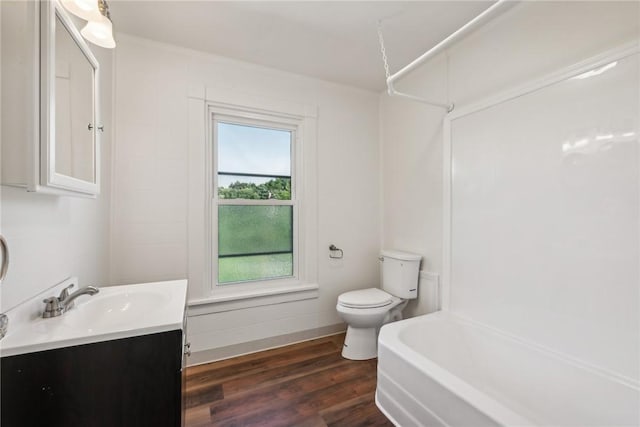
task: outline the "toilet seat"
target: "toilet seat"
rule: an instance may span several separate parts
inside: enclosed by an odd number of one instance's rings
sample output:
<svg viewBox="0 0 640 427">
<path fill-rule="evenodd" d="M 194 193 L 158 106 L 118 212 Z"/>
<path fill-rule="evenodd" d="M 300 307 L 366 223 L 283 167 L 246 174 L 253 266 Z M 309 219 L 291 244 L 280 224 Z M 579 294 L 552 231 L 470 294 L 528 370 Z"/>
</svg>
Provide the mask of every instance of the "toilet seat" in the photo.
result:
<svg viewBox="0 0 640 427">
<path fill-rule="evenodd" d="M 370 288 L 367 289 L 352 291 L 341 294 L 338 299 L 338 304 L 350 308 L 359 308 L 359 309 L 384 307 L 390 305 L 394 300 L 393 296 L 377 288 Z"/>
</svg>

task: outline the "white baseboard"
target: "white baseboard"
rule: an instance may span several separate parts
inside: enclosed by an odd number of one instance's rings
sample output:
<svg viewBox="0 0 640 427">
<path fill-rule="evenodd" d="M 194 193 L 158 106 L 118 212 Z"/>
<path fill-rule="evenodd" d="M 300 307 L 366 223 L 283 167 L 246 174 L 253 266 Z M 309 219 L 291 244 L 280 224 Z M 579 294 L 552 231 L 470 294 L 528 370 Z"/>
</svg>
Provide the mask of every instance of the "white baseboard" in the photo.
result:
<svg viewBox="0 0 640 427">
<path fill-rule="evenodd" d="M 301 331 L 289 334 L 281 335 L 248 342 L 194 352 L 191 355 L 187 360 L 187 366 L 193 366 L 203 364 L 248 354 L 280 347 L 336 334 L 346 331 L 346 325 L 342 323 Z"/>
</svg>

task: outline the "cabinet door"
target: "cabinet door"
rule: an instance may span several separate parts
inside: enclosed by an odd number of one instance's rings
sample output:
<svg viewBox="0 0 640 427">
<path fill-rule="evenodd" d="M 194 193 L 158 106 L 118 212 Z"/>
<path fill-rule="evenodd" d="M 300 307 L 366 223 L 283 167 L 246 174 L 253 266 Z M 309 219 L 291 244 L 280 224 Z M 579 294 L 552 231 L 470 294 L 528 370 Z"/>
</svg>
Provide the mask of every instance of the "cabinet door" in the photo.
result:
<svg viewBox="0 0 640 427">
<path fill-rule="evenodd" d="M 102 125 L 99 117 L 99 67 L 97 61 L 64 9 L 54 0 L 37 1 L 0 1 L 0 77 L 2 89 L 1 106 L 0 148 L 1 152 L 0 183 L 20 187 L 32 192 L 89 197 L 95 197 L 100 191 L 100 138 Z"/>
<path fill-rule="evenodd" d="M 40 185 L 45 188 L 56 189 L 62 192 L 95 195 L 99 193 L 99 149 L 98 98 L 98 62 L 74 25 L 68 14 L 58 2 L 46 1 L 41 3 L 40 98 Z"/>
<path fill-rule="evenodd" d="M 181 397 L 182 330 L 161 333 L 1 358 L 0 401 L 0 424 L 4 427 L 56 426 L 65 427 L 79 426 L 112 427 L 117 426 L 148 427 L 178 427 L 181 423 L 182 404 Z"/>
</svg>

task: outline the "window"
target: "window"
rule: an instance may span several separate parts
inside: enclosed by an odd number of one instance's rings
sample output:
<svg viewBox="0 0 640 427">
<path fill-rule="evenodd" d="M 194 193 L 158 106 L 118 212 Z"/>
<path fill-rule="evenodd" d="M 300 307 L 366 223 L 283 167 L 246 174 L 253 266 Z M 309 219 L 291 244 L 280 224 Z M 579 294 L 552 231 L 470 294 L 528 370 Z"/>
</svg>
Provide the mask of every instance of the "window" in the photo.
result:
<svg viewBox="0 0 640 427">
<path fill-rule="evenodd" d="M 214 115 L 213 123 L 214 141 L 213 200 L 212 207 L 213 227 L 212 246 L 214 258 L 212 268 L 215 284 L 220 285 L 261 281 L 296 277 L 297 267 L 296 263 L 297 211 L 295 192 L 295 145 L 297 129 L 294 123 L 276 122 L 254 118 Z"/>
<path fill-rule="evenodd" d="M 309 299 L 318 297 L 318 239 L 317 106 L 238 93 L 234 90 L 227 94 L 223 88 L 200 90 L 194 86 L 189 93 L 189 125 L 188 224 L 190 307 L 194 307 L 194 313 L 205 314 Z"/>
</svg>

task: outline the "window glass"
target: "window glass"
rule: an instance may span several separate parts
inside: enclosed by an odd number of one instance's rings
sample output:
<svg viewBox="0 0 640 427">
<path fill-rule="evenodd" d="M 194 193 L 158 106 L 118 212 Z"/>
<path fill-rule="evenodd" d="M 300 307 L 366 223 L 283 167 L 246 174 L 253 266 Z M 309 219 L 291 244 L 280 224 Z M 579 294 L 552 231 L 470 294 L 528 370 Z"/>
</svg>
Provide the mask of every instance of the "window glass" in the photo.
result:
<svg viewBox="0 0 640 427">
<path fill-rule="evenodd" d="M 242 205 L 236 206 L 224 205 L 219 207 L 218 257 L 219 283 L 237 282 L 293 276 L 293 223 L 292 206 L 252 206 Z"/>
<path fill-rule="evenodd" d="M 218 190 L 218 195 L 220 199 L 240 199 L 263 200 L 273 199 L 278 200 L 291 200 L 291 177 L 274 177 L 268 178 L 251 175 L 233 175 L 229 174 L 220 176 L 219 181 L 226 181 L 226 185 L 219 185 Z"/>
<path fill-rule="evenodd" d="M 218 225 L 218 284 L 251 281 L 293 276 L 294 272 L 294 203 L 291 197 L 292 180 L 291 171 L 292 131 L 217 121 L 217 133 Z"/>
<path fill-rule="evenodd" d="M 220 256 L 236 256 L 240 254 L 257 254 L 277 252 L 292 252 L 292 206 L 220 205 L 218 209 L 218 247 Z"/>
</svg>

